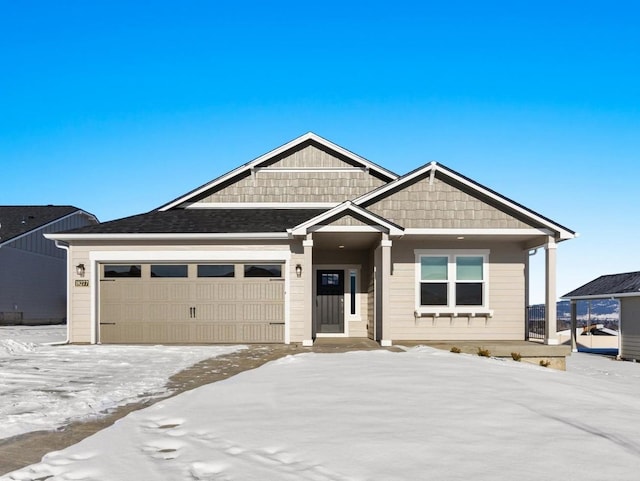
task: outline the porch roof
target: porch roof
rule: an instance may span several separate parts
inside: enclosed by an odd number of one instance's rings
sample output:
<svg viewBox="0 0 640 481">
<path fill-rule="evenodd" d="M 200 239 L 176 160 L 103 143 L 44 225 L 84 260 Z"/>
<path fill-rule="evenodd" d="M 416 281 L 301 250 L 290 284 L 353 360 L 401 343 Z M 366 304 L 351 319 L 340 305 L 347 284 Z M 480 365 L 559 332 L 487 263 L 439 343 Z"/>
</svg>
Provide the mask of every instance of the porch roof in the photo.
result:
<svg viewBox="0 0 640 481">
<path fill-rule="evenodd" d="M 562 296 L 563 299 L 578 299 L 597 298 L 620 297 L 640 296 L 640 271 L 635 272 L 621 273 L 601 276 L 574 290 Z"/>
</svg>

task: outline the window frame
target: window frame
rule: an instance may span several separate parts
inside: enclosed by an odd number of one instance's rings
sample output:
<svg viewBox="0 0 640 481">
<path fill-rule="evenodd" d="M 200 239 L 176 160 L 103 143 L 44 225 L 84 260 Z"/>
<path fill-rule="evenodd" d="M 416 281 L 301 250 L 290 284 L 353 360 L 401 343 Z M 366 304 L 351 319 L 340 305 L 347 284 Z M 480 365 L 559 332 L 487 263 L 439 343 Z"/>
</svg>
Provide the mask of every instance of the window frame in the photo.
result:
<svg viewBox="0 0 640 481">
<path fill-rule="evenodd" d="M 490 249 L 415 249 L 415 305 L 417 314 L 425 314 L 429 313 L 438 314 L 475 314 L 490 313 L 489 306 L 489 261 Z M 422 276 L 422 261 L 423 257 L 447 257 L 447 280 L 441 280 L 423 281 Z M 482 257 L 482 280 L 457 280 L 457 260 L 461 257 Z M 478 283 L 482 283 L 482 303 L 478 305 L 456 305 L 456 284 L 461 283 Z M 447 305 L 421 305 L 421 287 L 423 283 L 446 283 Z"/>
</svg>

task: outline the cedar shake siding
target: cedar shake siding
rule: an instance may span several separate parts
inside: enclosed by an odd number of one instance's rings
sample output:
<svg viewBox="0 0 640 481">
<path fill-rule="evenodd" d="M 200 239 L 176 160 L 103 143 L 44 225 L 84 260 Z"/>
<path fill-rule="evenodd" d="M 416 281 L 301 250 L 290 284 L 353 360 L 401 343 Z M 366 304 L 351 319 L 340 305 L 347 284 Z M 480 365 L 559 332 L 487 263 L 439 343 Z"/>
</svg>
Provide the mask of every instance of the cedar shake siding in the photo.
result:
<svg viewBox="0 0 640 481">
<path fill-rule="evenodd" d="M 428 176 L 422 178 L 396 192 L 390 191 L 387 196 L 370 204 L 365 202 L 362 206 L 370 211 L 384 218 L 408 228 L 530 228 L 531 226 L 482 200 L 440 179 L 436 176 L 431 184 Z"/>
</svg>

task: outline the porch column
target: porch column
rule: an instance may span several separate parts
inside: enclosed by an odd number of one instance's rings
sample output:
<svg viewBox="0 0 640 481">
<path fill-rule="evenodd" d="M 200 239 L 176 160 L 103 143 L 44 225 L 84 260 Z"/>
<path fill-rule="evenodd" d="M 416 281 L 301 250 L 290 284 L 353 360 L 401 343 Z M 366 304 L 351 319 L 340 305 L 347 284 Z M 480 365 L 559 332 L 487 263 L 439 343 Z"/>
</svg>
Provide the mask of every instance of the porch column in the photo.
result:
<svg viewBox="0 0 640 481">
<path fill-rule="evenodd" d="M 303 240 L 304 258 L 303 269 L 304 291 L 304 310 L 305 316 L 303 342 L 302 345 L 308 347 L 313 346 L 313 260 L 312 255 L 313 243 L 312 234 L 307 234 L 306 240 Z"/>
<path fill-rule="evenodd" d="M 546 317 L 545 328 L 545 344 L 550 345 L 555 345 L 559 344 L 557 336 L 557 318 L 556 295 L 556 243 L 554 237 L 549 237 L 545 247 L 545 313 Z"/>
<path fill-rule="evenodd" d="M 578 352 L 577 345 L 576 331 L 577 327 L 577 301 L 572 299 L 570 302 L 571 328 L 570 326 L 571 332 L 571 346 L 572 352 Z"/>
<path fill-rule="evenodd" d="M 392 340 L 390 336 L 389 316 L 391 311 L 390 300 L 391 272 L 391 250 L 392 242 L 389 238 L 388 234 L 383 233 L 380 245 L 381 249 L 381 264 L 379 267 L 381 270 L 381 277 L 382 283 L 380 291 L 381 301 L 381 324 L 382 330 L 380 338 L 380 342 L 381 346 L 392 346 Z"/>
</svg>

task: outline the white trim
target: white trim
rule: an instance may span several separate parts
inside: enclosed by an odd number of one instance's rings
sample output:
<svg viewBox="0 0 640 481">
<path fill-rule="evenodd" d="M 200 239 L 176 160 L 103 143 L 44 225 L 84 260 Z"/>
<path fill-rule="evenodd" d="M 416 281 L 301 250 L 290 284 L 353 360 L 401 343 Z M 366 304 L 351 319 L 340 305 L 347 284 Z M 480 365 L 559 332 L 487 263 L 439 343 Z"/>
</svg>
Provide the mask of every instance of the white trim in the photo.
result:
<svg viewBox="0 0 640 481">
<path fill-rule="evenodd" d="M 302 342 L 302 346 L 305 347 L 312 347 L 314 343 L 313 340 L 303 340 Z"/>
<path fill-rule="evenodd" d="M 253 261 L 281 261 L 285 263 L 284 270 L 285 292 L 285 343 L 290 344 L 290 272 L 291 252 L 287 250 L 276 251 L 272 250 L 265 251 L 93 251 L 89 252 L 89 260 L 93 286 L 90 293 L 90 307 L 91 343 L 96 345 L 99 319 L 98 312 L 98 293 L 100 282 L 98 263 L 113 262 L 135 261 L 139 262 L 162 261 L 186 261 L 190 262 L 209 261 L 234 261 L 238 262 Z"/>
<path fill-rule="evenodd" d="M 490 249 L 414 249 L 415 261 L 415 316 L 419 317 L 433 315 L 437 318 L 441 315 L 466 316 L 474 316 L 478 315 L 492 317 L 494 312 L 489 309 L 489 283 L 490 279 L 489 272 L 489 263 Z M 474 256 L 483 257 L 483 294 L 482 305 L 472 306 L 455 306 L 455 285 L 457 281 L 455 273 L 456 263 L 456 257 Z M 425 256 L 447 257 L 447 292 L 448 306 L 424 306 L 420 304 L 421 264 L 420 258 Z"/>
<path fill-rule="evenodd" d="M 130 241 L 143 240 L 238 240 L 247 239 L 258 240 L 289 239 L 289 234 L 280 232 L 270 233 L 200 233 L 196 234 L 176 233 L 141 234 L 131 233 L 105 234 L 96 233 L 76 234 L 44 234 L 45 238 L 55 240 L 69 241 L 78 240 L 126 240 Z"/>
<path fill-rule="evenodd" d="M 380 246 L 383 247 L 392 247 L 393 243 L 393 241 L 386 239 L 382 239 L 380 242 Z"/>
<path fill-rule="evenodd" d="M 526 228 L 526 229 L 509 228 L 505 229 L 495 228 L 411 228 L 405 228 L 404 235 L 436 235 L 440 236 L 444 235 L 453 236 L 467 235 L 490 236 L 511 236 L 534 235 L 541 235 L 548 236 L 554 233 L 547 229 Z"/>
<path fill-rule="evenodd" d="M 302 202 L 245 202 L 247 203 L 221 202 L 217 203 L 211 202 L 200 202 L 187 205 L 184 209 L 261 209 L 313 209 L 315 208 L 319 209 L 323 208 L 330 209 L 340 204 L 337 202 L 310 202 L 308 203 Z"/>
<path fill-rule="evenodd" d="M 576 234 L 541 216 L 525 208 L 518 205 L 514 202 L 491 191 L 485 187 L 475 183 L 463 177 L 444 167 L 436 162 L 432 161 L 424 166 L 377 189 L 363 195 L 355 199 L 353 203 L 358 205 L 381 196 L 390 190 L 395 189 L 399 186 L 427 173 L 431 175 L 436 171 L 468 187 L 473 191 L 478 192 L 502 205 L 519 213 L 525 217 L 543 225 L 549 228 L 559 235 L 559 240 L 564 240 L 576 237 Z"/>
<path fill-rule="evenodd" d="M 380 341 L 380 346 L 383 347 L 390 347 L 393 345 L 392 340 L 384 340 L 384 339 Z"/>
<path fill-rule="evenodd" d="M 379 166 L 311 132 L 309 132 L 297 138 L 227 173 L 191 192 L 159 208 L 160 211 L 165 211 L 177 206 L 248 170 L 252 170 L 258 165 L 303 143 L 310 140 L 314 141 L 358 163 L 391 179 L 397 179 L 398 175 Z"/>
</svg>

